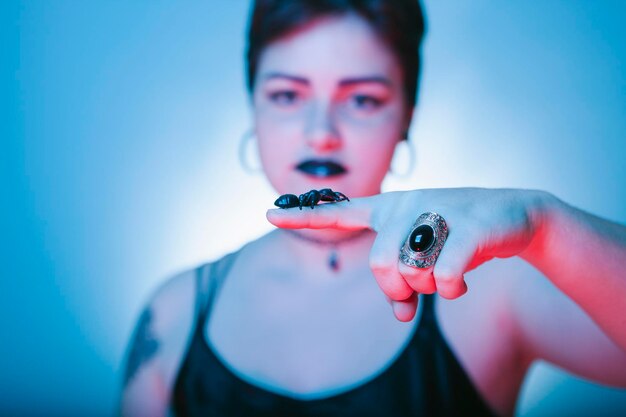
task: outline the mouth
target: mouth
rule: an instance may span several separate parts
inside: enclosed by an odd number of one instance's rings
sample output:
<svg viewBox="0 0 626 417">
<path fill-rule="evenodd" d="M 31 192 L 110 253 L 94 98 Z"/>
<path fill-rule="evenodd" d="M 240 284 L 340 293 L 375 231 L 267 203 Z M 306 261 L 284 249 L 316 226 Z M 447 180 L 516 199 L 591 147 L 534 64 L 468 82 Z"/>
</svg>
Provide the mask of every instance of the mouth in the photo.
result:
<svg viewBox="0 0 626 417">
<path fill-rule="evenodd" d="M 320 178 L 326 178 L 341 175 L 347 173 L 347 169 L 342 165 L 336 162 L 328 160 L 316 160 L 312 159 L 310 160 L 306 160 L 302 162 L 295 167 L 298 171 L 302 172 L 308 175 Z"/>
</svg>

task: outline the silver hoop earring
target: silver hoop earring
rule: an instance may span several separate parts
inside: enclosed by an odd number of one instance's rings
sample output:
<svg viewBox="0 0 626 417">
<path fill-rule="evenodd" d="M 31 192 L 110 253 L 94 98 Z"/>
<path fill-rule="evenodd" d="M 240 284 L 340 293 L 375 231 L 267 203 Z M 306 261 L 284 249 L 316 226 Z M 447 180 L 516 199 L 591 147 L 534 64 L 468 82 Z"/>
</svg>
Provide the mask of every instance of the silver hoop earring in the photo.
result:
<svg viewBox="0 0 626 417">
<path fill-rule="evenodd" d="M 389 168 L 389 173 L 394 176 L 403 179 L 409 177 L 413 171 L 415 167 L 415 149 L 411 144 L 408 139 L 403 139 L 397 144 L 391 164 Z M 407 167 L 402 171 L 398 170 L 397 167 L 399 164 L 398 160 L 403 160 L 407 162 L 401 163 Z M 402 152 L 398 148 L 405 148 L 406 150 Z M 399 156 L 403 154 L 405 156 Z"/>
<path fill-rule="evenodd" d="M 253 143 L 252 139 L 256 139 L 255 138 L 254 130 L 250 129 L 242 135 L 239 143 L 238 154 L 240 164 L 242 168 L 246 173 L 251 174 L 255 174 L 262 171 L 260 162 L 257 167 L 253 167 L 252 164 L 248 163 L 248 155 L 251 153 L 249 149 L 249 143 Z"/>
</svg>

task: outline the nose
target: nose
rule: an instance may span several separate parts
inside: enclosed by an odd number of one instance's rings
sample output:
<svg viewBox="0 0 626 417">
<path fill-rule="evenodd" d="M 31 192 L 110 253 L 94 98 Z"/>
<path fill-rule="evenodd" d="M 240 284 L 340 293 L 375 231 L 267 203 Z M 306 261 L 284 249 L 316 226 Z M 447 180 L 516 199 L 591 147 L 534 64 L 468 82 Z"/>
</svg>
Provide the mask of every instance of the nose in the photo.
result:
<svg viewBox="0 0 626 417">
<path fill-rule="evenodd" d="M 341 139 L 336 127 L 334 120 L 333 111 L 331 103 L 325 102 L 317 102 L 312 108 L 310 112 L 305 134 L 306 140 L 309 146 L 319 152 L 328 152 L 341 148 Z"/>
</svg>

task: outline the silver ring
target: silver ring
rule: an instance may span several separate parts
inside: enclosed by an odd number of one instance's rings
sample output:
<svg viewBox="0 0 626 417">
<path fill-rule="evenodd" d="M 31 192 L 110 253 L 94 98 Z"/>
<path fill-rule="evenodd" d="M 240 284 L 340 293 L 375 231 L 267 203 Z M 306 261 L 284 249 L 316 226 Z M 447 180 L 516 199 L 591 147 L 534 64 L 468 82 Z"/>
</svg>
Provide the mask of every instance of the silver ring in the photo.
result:
<svg viewBox="0 0 626 417">
<path fill-rule="evenodd" d="M 427 268 L 434 265 L 442 249 L 448 234 L 448 228 L 444 218 L 436 213 L 431 212 L 427 212 L 420 215 L 415 222 L 401 249 L 399 258 L 401 262 L 409 266 L 420 268 Z"/>
</svg>

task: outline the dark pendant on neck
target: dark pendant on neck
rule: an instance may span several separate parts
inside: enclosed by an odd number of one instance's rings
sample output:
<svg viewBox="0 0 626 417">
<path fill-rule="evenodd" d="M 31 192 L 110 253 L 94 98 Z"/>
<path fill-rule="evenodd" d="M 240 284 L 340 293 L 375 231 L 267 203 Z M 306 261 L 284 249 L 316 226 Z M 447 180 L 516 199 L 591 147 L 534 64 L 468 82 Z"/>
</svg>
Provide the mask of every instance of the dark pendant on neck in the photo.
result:
<svg viewBox="0 0 626 417">
<path fill-rule="evenodd" d="M 335 248 L 332 248 L 328 259 L 328 264 L 330 269 L 334 272 L 338 272 L 340 267 L 339 262 L 339 258 L 337 252 Z"/>
</svg>

